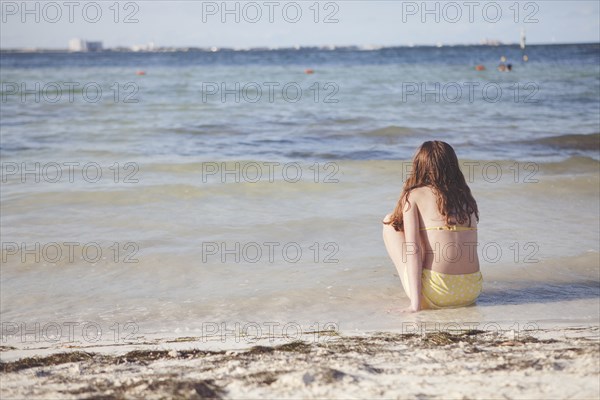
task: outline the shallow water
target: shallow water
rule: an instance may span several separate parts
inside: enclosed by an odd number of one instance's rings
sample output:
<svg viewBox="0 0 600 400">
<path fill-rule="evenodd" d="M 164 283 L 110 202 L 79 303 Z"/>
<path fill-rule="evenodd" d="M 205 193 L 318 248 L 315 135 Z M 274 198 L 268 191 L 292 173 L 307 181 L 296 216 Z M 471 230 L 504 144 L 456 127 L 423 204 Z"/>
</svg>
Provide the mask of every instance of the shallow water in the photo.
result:
<svg viewBox="0 0 600 400">
<path fill-rule="evenodd" d="M 476 53 L 494 63 L 492 48 L 424 49 L 371 52 L 272 52 L 263 58 L 251 53 L 183 55 L 74 55 L 2 55 L 2 82 L 94 79 L 105 84 L 122 79 L 138 83 L 140 103 L 26 102 L 10 97 L 2 106 L 1 138 L 2 176 L 1 206 L 2 220 L 1 315 L 4 333 L 13 326 L 91 321 L 107 332 L 132 320 L 138 328 L 136 335 L 196 335 L 225 322 L 225 329 L 236 329 L 236 324 L 298 324 L 307 330 L 334 327 L 343 331 L 361 331 L 411 329 L 421 323 L 496 324 L 513 329 L 528 326 L 598 324 L 600 288 L 600 220 L 598 45 L 580 46 L 540 46 L 531 64 L 517 64 L 511 76 L 490 71 L 476 76 L 467 61 Z M 478 250 L 485 282 L 483 293 L 475 307 L 401 315 L 386 310 L 408 303 L 381 239 L 381 218 L 394 208 L 414 147 L 429 138 L 442 138 L 455 146 L 481 212 Z M 540 83 L 540 102 L 404 102 L 396 96 L 401 79 L 446 82 L 469 80 Z M 337 81 L 339 102 L 201 102 L 201 81 L 298 81 L 309 88 L 312 81 Z M 309 77 L 301 73 L 307 59 L 318 73 Z M 133 68 L 147 68 L 148 76 L 132 76 Z M 401 52 L 415 52 L 405 59 Z"/>
</svg>

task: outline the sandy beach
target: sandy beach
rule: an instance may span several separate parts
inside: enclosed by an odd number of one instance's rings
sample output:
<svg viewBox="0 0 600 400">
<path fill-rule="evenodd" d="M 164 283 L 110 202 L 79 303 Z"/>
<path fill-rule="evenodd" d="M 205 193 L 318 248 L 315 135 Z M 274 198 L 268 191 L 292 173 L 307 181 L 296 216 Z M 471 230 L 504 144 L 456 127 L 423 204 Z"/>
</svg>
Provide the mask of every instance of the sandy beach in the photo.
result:
<svg viewBox="0 0 600 400">
<path fill-rule="evenodd" d="M 267 2 L 218 1 L 0 2 L 0 399 L 455 399 L 600 400 L 600 1 L 467 2 L 335 1 Z M 417 197 L 406 213 L 404 237 L 383 227 L 382 221 L 412 189 Z M 423 309 L 402 287 L 421 288 L 424 296 L 450 308 Z M 408 286 L 403 271 L 427 270 L 424 280 L 413 273 Z"/>
<path fill-rule="evenodd" d="M 359 335 L 346 335 L 335 332 L 321 332 L 316 341 L 311 333 L 304 336 L 308 339 L 290 342 L 268 341 L 243 348 L 230 344 L 207 343 L 199 338 L 187 337 L 165 340 L 149 340 L 141 344 L 118 346 L 29 349 L 2 348 L 1 398 L 6 399 L 144 398 L 150 399 L 185 398 L 191 399 L 206 398 L 240 399 L 257 398 L 338 398 L 452 399 L 597 399 L 600 394 L 600 347 L 598 327 L 574 327 L 558 329 L 544 329 L 530 332 L 465 330 L 457 331 L 432 331 L 415 334 L 376 332 Z"/>
</svg>

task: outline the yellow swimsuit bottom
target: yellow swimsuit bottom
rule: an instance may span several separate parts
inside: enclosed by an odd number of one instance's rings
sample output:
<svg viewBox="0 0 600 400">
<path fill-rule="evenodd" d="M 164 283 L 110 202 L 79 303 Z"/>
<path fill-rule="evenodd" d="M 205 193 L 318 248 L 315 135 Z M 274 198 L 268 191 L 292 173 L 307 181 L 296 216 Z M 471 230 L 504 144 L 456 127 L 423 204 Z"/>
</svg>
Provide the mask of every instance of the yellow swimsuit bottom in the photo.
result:
<svg viewBox="0 0 600 400">
<path fill-rule="evenodd" d="M 480 271 L 468 274 L 445 274 L 426 269 L 422 269 L 422 296 L 425 307 L 435 309 L 444 308 L 463 307 L 474 303 L 477 299 L 481 292 L 483 280 Z M 434 230 L 440 230 L 453 232 L 470 231 L 477 230 L 477 227 L 469 227 L 453 225 L 447 225 L 420 229 L 425 231 Z M 407 283 L 408 281 L 407 268 L 405 268 L 405 277 Z"/>
<path fill-rule="evenodd" d="M 473 273 L 456 275 L 440 273 L 427 269 L 422 269 L 422 297 L 425 308 L 430 308 L 434 309 L 445 308 L 463 307 L 474 303 L 480 295 L 482 288 L 483 279 L 480 271 Z M 404 278 L 408 289 L 408 268 L 404 268 Z"/>
</svg>

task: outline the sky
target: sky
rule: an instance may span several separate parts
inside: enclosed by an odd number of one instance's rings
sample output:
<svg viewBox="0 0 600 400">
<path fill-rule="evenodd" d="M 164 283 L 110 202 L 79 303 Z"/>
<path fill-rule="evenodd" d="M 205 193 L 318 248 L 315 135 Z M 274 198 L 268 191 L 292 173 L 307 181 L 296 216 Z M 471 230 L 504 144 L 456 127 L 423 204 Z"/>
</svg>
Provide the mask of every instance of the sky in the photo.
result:
<svg viewBox="0 0 600 400">
<path fill-rule="evenodd" d="M 39 48 L 56 49 L 67 48 L 70 39 L 77 38 L 92 41 L 102 41 L 105 47 L 143 45 L 152 42 L 157 46 L 188 47 L 230 47 L 234 48 L 345 45 L 374 46 L 457 44 L 476 44 L 486 39 L 498 40 L 504 43 L 519 43 L 521 29 L 525 30 L 528 44 L 592 42 L 600 42 L 600 2 L 596 0 L 570 1 L 551 0 L 547 1 L 380 1 L 374 0 L 310 1 L 156 1 L 13 1 L 0 0 L 0 48 Z"/>
</svg>

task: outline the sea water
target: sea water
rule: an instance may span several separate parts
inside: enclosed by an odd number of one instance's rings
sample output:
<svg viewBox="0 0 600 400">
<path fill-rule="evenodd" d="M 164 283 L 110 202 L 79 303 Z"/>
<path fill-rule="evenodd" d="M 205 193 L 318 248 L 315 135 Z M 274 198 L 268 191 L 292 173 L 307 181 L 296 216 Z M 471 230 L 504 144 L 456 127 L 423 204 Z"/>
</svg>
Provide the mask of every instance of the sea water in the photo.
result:
<svg viewBox="0 0 600 400">
<path fill-rule="evenodd" d="M 387 48 L 372 51 L 319 49 L 152 53 L 3 53 L 0 61 L 2 86 L 0 155 L 2 160 L 1 218 L 2 253 L 0 306 L 4 337 L 23 342 L 19 332 L 30 329 L 26 340 L 72 326 L 101 327 L 103 341 L 119 330 L 135 336 L 190 336 L 248 328 L 289 327 L 359 331 L 413 329 L 421 323 L 468 326 L 539 327 L 559 325 L 598 325 L 600 308 L 599 210 L 600 50 L 599 44 L 529 46 L 529 63 L 521 62 L 522 51 L 517 46 L 482 46 Z M 445 140 L 455 148 L 480 210 L 478 254 L 485 283 L 476 307 L 405 315 L 387 310 L 409 304 L 383 245 L 380 219 L 394 208 L 418 144 L 431 139 Z M 501 55 L 514 65 L 510 73 L 495 70 Z M 476 63 L 486 65 L 486 71 L 475 71 Z"/>
</svg>

